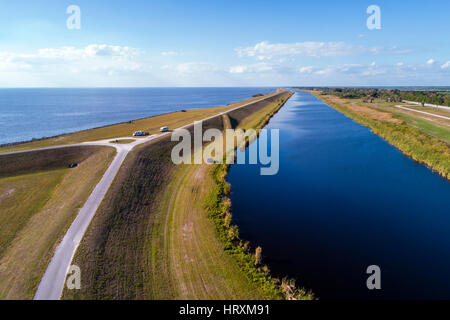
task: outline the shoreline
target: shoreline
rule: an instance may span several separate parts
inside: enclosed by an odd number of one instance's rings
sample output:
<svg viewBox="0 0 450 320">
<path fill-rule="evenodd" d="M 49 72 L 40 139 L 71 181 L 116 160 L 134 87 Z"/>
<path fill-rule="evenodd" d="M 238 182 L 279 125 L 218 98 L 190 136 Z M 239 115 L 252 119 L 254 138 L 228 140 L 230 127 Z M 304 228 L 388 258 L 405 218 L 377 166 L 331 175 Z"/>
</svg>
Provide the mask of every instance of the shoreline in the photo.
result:
<svg viewBox="0 0 450 320">
<path fill-rule="evenodd" d="M 178 112 L 198 110 L 218 108 L 224 107 L 252 99 L 251 93 L 249 96 L 240 100 L 234 100 L 232 99 L 226 104 L 209 105 L 205 107 L 184 108 L 180 105 L 180 109 L 136 118 L 129 120 L 120 121 L 102 125 L 94 125 L 91 127 L 84 129 L 79 129 L 72 131 L 63 132 L 47 136 L 35 137 L 18 141 L 0 143 L 0 148 L 12 147 L 23 144 L 42 141 L 59 138 L 69 135 L 86 131 L 110 127 L 116 125 L 129 123 L 135 121 L 150 119 L 155 117 L 174 114 Z M 0 88 L 0 90 L 19 89 L 17 90 L 40 89 L 59 89 L 63 90 L 70 89 L 114 89 L 172 89 L 205 89 L 203 88 L 219 89 L 223 87 L 116 87 L 112 88 L 106 87 L 98 87 L 94 88 L 86 87 L 67 87 L 69 88 L 61 87 L 62 88 L 44 87 L 28 88 Z M 256 89 L 274 89 L 277 87 L 254 87 L 250 86 L 246 87 L 224 87 L 222 88 L 240 89 L 238 88 L 251 89 L 255 89 L 255 94 L 258 93 Z"/>
<path fill-rule="evenodd" d="M 163 113 L 151 116 L 133 119 L 133 120 L 118 122 L 106 125 L 93 127 L 88 129 L 78 130 L 71 132 L 67 132 L 59 134 L 52 136 L 44 136 L 40 138 L 33 138 L 29 140 L 24 140 L 22 141 L 0 144 L 0 152 L 2 148 L 11 147 L 23 144 L 34 142 L 38 142 L 47 140 L 60 138 L 66 136 L 77 133 L 87 132 L 87 131 L 99 129 L 106 128 L 122 124 L 129 124 L 135 121 L 151 119 L 160 116 L 169 115 L 174 114 L 178 112 L 183 112 L 183 108 L 179 110 L 165 113 Z M 199 109 L 188 109 L 191 110 L 201 110 Z M 216 107 L 211 107 L 214 108 Z"/>
<path fill-rule="evenodd" d="M 146 131 L 152 134 L 158 134 L 161 125 L 177 128 L 203 118 L 204 115 L 209 116 L 232 109 L 241 105 L 258 100 L 258 97 L 249 97 L 243 100 L 235 102 L 231 102 L 223 106 L 204 108 L 182 109 L 151 116 L 134 119 L 78 131 L 63 133 L 50 137 L 44 137 L 27 141 L 13 142 L 0 145 L 0 154 L 15 151 L 65 145 L 85 142 L 103 140 L 120 137 L 130 137 L 134 131 Z"/>
</svg>

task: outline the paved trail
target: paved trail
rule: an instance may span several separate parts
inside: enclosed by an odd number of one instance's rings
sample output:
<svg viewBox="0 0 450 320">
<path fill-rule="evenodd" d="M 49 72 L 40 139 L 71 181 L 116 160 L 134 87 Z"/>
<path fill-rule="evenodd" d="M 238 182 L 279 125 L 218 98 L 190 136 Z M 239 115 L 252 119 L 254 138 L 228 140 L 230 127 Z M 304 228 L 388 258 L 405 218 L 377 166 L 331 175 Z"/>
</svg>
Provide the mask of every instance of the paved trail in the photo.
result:
<svg viewBox="0 0 450 320">
<path fill-rule="evenodd" d="M 398 105 L 397 105 L 394 107 L 398 108 L 413 112 L 424 114 L 430 116 L 439 118 L 447 120 L 450 120 L 450 117 L 443 116 L 427 112 L 423 111 L 420 111 L 415 109 L 407 108 L 406 106 Z"/>
<path fill-rule="evenodd" d="M 65 278 L 76 250 L 95 213 L 109 188 L 127 155 L 135 146 L 162 136 L 158 135 L 138 140 L 130 144 L 117 144 L 111 145 L 108 141 L 92 142 L 81 144 L 79 145 L 104 145 L 116 147 L 117 152 L 116 156 L 100 181 L 95 188 L 75 219 L 61 242 L 57 248 L 51 261 L 46 270 L 42 278 L 34 297 L 35 300 L 55 300 L 60 298 L 64 286 Z"/>
</svg>

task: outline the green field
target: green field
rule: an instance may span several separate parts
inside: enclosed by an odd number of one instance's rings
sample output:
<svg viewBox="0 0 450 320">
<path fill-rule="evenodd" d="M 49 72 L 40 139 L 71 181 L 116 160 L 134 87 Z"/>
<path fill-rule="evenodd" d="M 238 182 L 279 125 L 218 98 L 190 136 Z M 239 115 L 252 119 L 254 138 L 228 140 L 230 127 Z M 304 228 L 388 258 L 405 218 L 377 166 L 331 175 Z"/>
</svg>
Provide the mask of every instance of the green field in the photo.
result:
<svg viewBox="0 0 450 320">
<path fill-rule="evenodd" d="M 450 144 L 450 120 L 448 126 L 440 123 L 431 122 L 428 120 L 403 112 L 395 110 L 390 111 L 398 117 L 398 118 L 403 120 L 410 125 L 418 128 L 423 132 L 442 140 Z M 444 122 L 445 120 L 441 121 Z"/>
<path fill-rule="evenodd" d="M 0 299 L 31 299 L 59 241 L 63 236 L 78 212 L 101 177 L 114 156 L 115 152 L 114 148 L 98 147 L 75 147 L 0 156 Z M 75 168 L 69 170 L 68 165 L 75 162 L 80 164 Z"/>
</svg>

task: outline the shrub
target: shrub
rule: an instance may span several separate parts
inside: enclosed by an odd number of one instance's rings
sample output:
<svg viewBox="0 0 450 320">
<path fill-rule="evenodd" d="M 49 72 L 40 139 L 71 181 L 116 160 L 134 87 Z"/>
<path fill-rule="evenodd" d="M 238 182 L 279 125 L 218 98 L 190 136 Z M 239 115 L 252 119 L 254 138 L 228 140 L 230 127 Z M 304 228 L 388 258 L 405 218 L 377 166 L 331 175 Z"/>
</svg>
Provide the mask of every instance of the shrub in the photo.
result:
<svg viewBox="0 0 450 320">
<path fill-rule="evenodd" d="M 261 264 L 262 260 L 262 248 L 258 246 L 255 251 L 255 265 L 257 265 L 257 266 Z"/>
</svg>

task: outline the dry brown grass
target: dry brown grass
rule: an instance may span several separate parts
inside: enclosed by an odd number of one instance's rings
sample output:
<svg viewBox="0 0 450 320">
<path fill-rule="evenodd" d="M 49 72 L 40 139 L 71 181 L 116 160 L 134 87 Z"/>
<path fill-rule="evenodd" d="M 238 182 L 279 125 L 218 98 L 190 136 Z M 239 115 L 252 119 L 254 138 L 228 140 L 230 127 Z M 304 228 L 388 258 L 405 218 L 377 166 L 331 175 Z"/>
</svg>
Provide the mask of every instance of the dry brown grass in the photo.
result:
<svg viewBox="0 0 450 320">
<path fill-rule="evenodd" d="M 87 146 L 85 147 L 75 147 L 37 151 L 5 155 L 0 155 L 0 178 L 4 177 L 21 175 L 25 174 L 51 170 L 62 169 L 67 169 L 71 163 L 81 163 L 98 151 L 98 147 Z"/>
<path fill-rule="evenodd" d="M 341 98 L 336 96 L 326 96 L 326 99 L 332 103 L 341 104 L 345 104 L 347 108 L 351 109 L 351 110 L 364 115 L 373 119 L 378 120 L 395 123 L 401 123 L 401 120 L 394 118 L 392 114 L 388 112 L 383 112 L 375 110 L 371 108 L 363 103 L 359 103 L 357 104 Z"/>
</svg>

